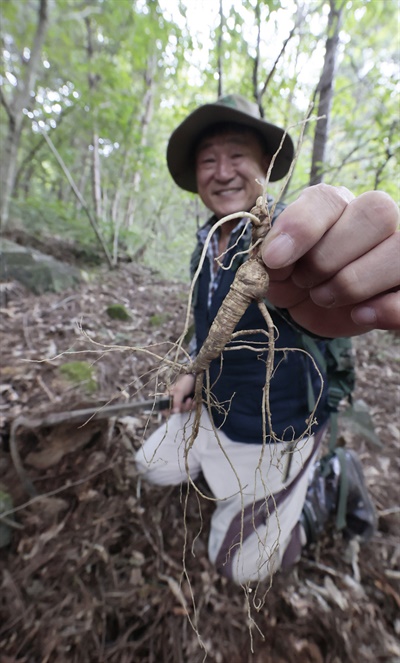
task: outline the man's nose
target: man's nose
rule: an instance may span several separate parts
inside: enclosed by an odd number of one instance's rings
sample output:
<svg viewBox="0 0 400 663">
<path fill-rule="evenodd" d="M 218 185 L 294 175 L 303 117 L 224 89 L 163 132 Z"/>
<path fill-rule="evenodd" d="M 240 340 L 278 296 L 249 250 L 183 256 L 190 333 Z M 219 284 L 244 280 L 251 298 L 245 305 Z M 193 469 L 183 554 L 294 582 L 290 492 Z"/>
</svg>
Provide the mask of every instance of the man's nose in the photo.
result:
<svg viewBox="0 0 400 663">
<path fill-rule="evenodd" d="M 233 164 L 231 160 L 228 156 L 224 155 L 220 155 L 216 162 L 216 166 L 214 175 L 216 179 L 223 181 L 229 180 L 234 177 L 234 169 Z"/>
</svg>

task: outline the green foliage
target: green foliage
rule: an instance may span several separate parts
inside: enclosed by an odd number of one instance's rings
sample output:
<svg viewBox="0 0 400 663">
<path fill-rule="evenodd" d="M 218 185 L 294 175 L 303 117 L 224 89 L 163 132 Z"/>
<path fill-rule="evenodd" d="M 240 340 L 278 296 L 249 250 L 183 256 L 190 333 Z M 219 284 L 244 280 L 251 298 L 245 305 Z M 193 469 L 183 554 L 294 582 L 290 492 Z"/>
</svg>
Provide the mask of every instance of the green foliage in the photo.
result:
<svg viewBox="0 0 400 663">
<path fill-rule="evenodd" d="M 94 241 L 94 234 L 86 216 L 81 209 L 77 209 L 73 201 L 66 203 L 53 198 L 50 194 L 47 201 L 33 196 L 23 201 L 14 201 L 12 208 L 14 219 L 24 226 L 28 232 L 39 239 L 46 240 L 50 234 L 55 238 L 64 238 L 65 240 L 79 243 L 83 249 L 93 247 Z"/>
<path fill-rule="evenodd" d="M 188 261 L 194 242 L 195 228 L 205 220 L 206 212 L 195 207 L 194 196 L 178 190 L 172 182 L 164 159 L 169 134 L 191 109 L 216 98 L 218 83 L 216 76 L 220 22 L 217 3 L 204 2 L 196 22 L 187 23 L 197 4 L 187 0 L 175 4 L 162 0 L 50 0 L 49 5 L 50 22 L 34 97 L 26 114 L 20 149 L 12 218 L 24 224 L 30 232 L 63 237 L 89 251 L 97 244 L 91 227 L 66 178 L 38 129 L 46 129 L 115 257 L 122 253 L 151 266 L 171 278 L 188 279 Z M 398 95 L 400 86 L 398 65 L 399 47 L 393 33 L 399 14 L 396 0 L 348 0 L 345 9 L 324 179 L 329 183 L 346 185 L 357 194 L 371 188 L 380 188 L 399 198 L 399 154 Z M 222 33 L 222 81 L 224 93 L 239 92 L 252 98 L 266 87 L 262 101 L 266 118 L 290 129 L 295 142 L 320 75 L 330 3 L 308 0 L 298 4 L 291 0 L 225 0 Z M 13 82 L 20 82 L 37 21 L 38 0 L 19 2 L 2 2 L 3 59 L 0 72 L 6 99 L 14 91 Z M 312 123 L 307 128 L 301 152 L 286 197 L 289 203 L 308 182 L 314 131 Z M 96 167 L 100 184 L 100 200 L 96 200 L 93 173 Z M 0 139 L 4 133 L 5 109 L 1 110 Z M 271 185 L 271 194 L 279 192 L 280 184 Z M 259 53 L 257 49 L 258 26 L 260 30 Z M 98 147 L 98 166 L 94 160 Z"/>
<path fill-rule="evenodd" d="M 6 490 L 4 485 L 0 483 L 0 549 L 7 546 L 11 543 L 12 535 L 12 530 L 15 520 L 13 513 L 6 517 L 1 514 L 11 512 L 13 508 L 13 500 L 10 494 Z"/>
<path fill-rule="evenodd" d="M 89 363 L 82 361 L 74 361 L 72 362 L 68 362 L 60 366 L 59 369 L 60 374 L 69 382 L 73 385 L 82 387 L 89 395 L 95 392 L 97 388 L 97 383 L 95 373 L 93 368 Z"/>
<path fill-rule="evenodd" d="M 169 314 L 167 313 L 158 313 L 151 315 L 149 319 L 149 322 L 152 327 L 162 327 L 167 322 L 169 318 Z"/>
</svg>

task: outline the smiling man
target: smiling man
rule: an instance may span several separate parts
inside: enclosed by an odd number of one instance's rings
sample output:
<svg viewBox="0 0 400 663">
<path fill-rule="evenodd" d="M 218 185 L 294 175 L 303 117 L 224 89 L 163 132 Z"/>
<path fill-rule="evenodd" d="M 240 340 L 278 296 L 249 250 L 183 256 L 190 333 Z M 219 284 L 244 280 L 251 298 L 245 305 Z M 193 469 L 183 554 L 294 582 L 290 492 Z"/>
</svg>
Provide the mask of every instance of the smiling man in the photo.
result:
<svg viewBox="0 0 400 663">
<path fill-rule="evenodd" d="M 319 359 L 328 352 L 329 338 L 361 333 L 375 327 L 392 329 L 400 326 L 399 286 L 400 282 L 398 209 L 389 196 L 375 191 L 356 198 L 345 188 L 322 185 L 308 189 L 290 206 L 276 205 L 272 226 L 261 251 L 271 279 L 267 302 L 276 330 L 275 367 L 269 395 L 272 430 L 263 413 L 267 353 L 265 323 L 255 302 L 250 305 L 236 328 L 239 335 L 209 367 L 212 407 L 203 411 L 199 433 L 191 449 L 185 449 L 192 422 L 194 375 L 182 375 L 172 388 L 173 410 L 165 424 L 146 441 L 135 457 L 139 471 L 151 482 L 163 485 L 178 484 L 203 474 L 216 501 L 209 538 L 209 557 L 221 573 L 239 583 L 258 581 L 272 575 L 280 567 L 286 568 L 299 558 L 303 546 L 316 540 L 337 510 L 342 473 L 345 466 L 348 490 L 345 506 L 346 535 L 368 540 L 375 530 L 375 517 L 357 456 L 351 450 L 332 457 L 322 473 L 317 457 L 332 405 L 325 386 L 309 429 L 310 415 L 322 384 L 313 362 L 304 352 L 304 337 L 312 337 Z M 238 95 L 230 95 L 194 110 L 171 135 L 167 152 L 168 167 L 174 180 L 183 189 L 197 193 L 213 215 L 199 232 L 191 264 L 192 275 L 196 272 L 207 234 L 217 220 L 231 213 L 250 210 L 254 205 L 272 158 L 280 146 L 270 174 L 271 181 L 281 179 L 288 172 L 293 156 L 293 143 L 282 129 L 261 119 L 257 106 Z M 197 284 L 193 311 L 195 324 L 194 354 L 198 353 L 218 310 L 231 285 L 239 264 L 246 259 L 251 235 L 241 218 L 226 223 L 213 234 Z M 215 260 L 222 254 L 223 267 Z"/>
<path fill-rule="evenodd" d="M 240 130 L 240 125 L 217 125 L 211 134 L 200 139 L 196 152 L 196 168 L 197 190 L 205 205 L 214 212 L 215 217 L 219 219 L 238 210 L 248 210 L 253 205 L 255 198 L 260 191 L 260 183 L 264 178 L 271 158 L 264 150 L 256 133 L 250 129 Z"/>
</svg>

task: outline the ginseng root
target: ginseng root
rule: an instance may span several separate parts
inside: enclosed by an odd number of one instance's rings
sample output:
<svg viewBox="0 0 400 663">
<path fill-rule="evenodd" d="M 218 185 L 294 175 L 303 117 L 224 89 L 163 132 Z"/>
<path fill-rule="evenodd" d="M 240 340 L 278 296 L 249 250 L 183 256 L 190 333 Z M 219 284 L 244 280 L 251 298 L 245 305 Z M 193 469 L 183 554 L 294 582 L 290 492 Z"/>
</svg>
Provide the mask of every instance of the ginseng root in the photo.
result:
<svg viewBox="0 0 400 663">
<path fill-rule="evenodd" d="M 264 404 L 269 424 L 271 419 L 269 408 L 269 384 L 273 369 L 274 345 L 274 328 L 272 320 L 263 300 L 266 296 L 269 283 L 269 277 L 265 266 L 261 258 L 258 246 L 271 228 L 270 218 L 261 196 L 252 211 L 252 256 L 239 267 L 229 291 L 222 304 L 210 328 L 208 335 L 201 348 L 195 360 L 190 364 L 186 364 L 183 370 L 196 376 L 194 397 L 195 407 L 195 415 L 190 437 L 186 446 L 186 455 L 194 443 L 198 433 L 203 400 L 204 376 L 213 360 L 219 357 L 227 344 L 231 341 L 236 327 L 250 305 L 253 301 L 257 302 L 261 313 L 267 325 L 269 338 L 267 363 L 266 386 L 264 393 Z"/>
<path fill-rule="evenodd" d="M 269 284 L 269 277 L 261 258 L 258 253 L 239 267 L 229 291 L 222 304 L 211 326 L 207 337 L 194 361 L 185 367 L 186 372 L 196 374 L 194 399 L 195 403 L 195 415 L 190 437 L 186 446 L 186 454 L 189 452 L 198 434 L 203 400 L 202 398 L 204 374 L 208 369 L 211 362 L 219 356 L 230 341 L 237 325 L 252 301 L 256 301 L 268 327 L 269 344 L 267 364 L 267 378 L 264 398 L 267 420 L 271 425 L 271 418 L 269 408 L 269 385 L 273 368 L 274 344 L 274 329 L 272 320 L 263 301 Z"/>
<path fill-rule="evenodd" d="M 269 282 L 269 278 L 266 269 L 259 257 L 251 258 L 239 267 L 232 285 L 219 310 L 210 328 L 208 335 L 195 360 L 188 368 L 188 372 L 198 374 L 207 370 L 212 360 L 218 357 L 229 342 L 236 326 L 252 301 L 260 302 L 265 297 Z"/>
</svg>

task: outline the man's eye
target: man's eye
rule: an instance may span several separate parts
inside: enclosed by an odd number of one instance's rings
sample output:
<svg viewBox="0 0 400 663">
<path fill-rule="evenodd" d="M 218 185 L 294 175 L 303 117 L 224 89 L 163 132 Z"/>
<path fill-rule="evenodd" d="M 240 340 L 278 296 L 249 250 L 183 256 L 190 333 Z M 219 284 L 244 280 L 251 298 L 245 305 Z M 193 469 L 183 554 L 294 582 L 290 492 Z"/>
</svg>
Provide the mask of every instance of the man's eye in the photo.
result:
<svg viewBox="0 0 400 663">
<path fill-rule="evenodd" d="M 243 156 L 243 154 L 241 153 L 234 153 L 231 158 L 235 159 L 242 158 Z"/>
</svg>

